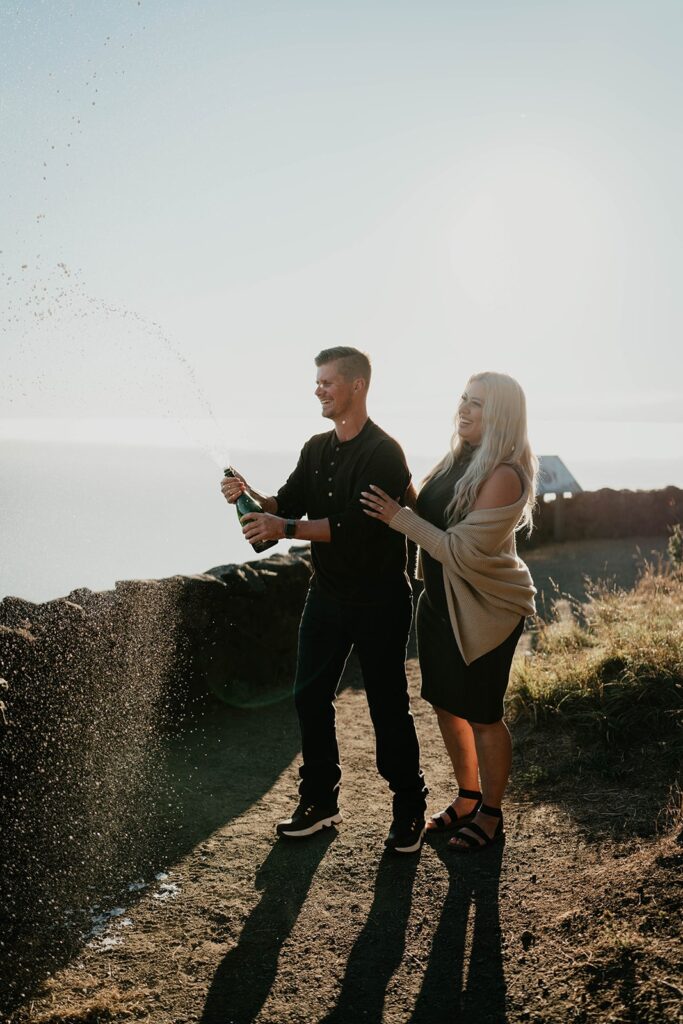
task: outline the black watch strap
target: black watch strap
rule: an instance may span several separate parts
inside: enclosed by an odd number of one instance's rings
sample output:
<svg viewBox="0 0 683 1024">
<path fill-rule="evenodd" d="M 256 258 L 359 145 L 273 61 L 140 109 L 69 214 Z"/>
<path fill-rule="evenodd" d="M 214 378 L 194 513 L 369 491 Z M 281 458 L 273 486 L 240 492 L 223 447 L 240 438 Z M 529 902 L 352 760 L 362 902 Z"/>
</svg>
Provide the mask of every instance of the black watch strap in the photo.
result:
<svg viewBox="0 0 683 1024">
<path fill-rule="evenodd" d="M 296 535 L 297 520 L 293 519 L 288 519 L 285 524 L 284 535 L 286 539 L 294 539 Z"/>
</svg>

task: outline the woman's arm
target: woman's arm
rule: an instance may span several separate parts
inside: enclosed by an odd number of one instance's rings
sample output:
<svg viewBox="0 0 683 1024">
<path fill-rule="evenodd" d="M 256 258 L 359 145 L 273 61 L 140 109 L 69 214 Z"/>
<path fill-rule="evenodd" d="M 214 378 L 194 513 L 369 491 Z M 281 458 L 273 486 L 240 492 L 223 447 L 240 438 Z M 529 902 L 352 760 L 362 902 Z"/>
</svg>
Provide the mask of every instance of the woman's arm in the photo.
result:
<svg viewBox="0 0 683 1024">
<path fill-rule="evenodd" d="M 523 489 L 518 473 L 509 465 L 501 463 L 483 483 L 471 511 L 504 507 L 514 504 L 521 498 Z M 388 525 L 401 507 L 398 502 L 391 498 L 381 488 L 370 484 L 371 492 L 363 491 L 361 500 L 366 514 L 380 520 Z M 406 495 L 406 506 L 414 510 L 416 502 L 416 492 L 412 483 Z"/>
<path fill-rule="evenodd" d="M 377 486 L 371 486 L 371 491 L 363 493 L 364 512 L 405 535 L 452 571 L 462 575 L 464 566 L 496 552 L 519 520 L 524 493 L 517 472 L 509 466 L 499 466 L 482 487 L 475 507 L 460 521 L 442 530 L 423 519 L 408 508 L 402 508 Z"/>
<path fill-rule="evenodd" d="M 362 491 L 361 501 L 365 514 L 373 518 L 378 519 L 388 525 L 393 517 L 401 508 L 400 504 L 389 496 L 389 495 L 376 485 L 370 484 L 370 492 Z"/>
</svg>

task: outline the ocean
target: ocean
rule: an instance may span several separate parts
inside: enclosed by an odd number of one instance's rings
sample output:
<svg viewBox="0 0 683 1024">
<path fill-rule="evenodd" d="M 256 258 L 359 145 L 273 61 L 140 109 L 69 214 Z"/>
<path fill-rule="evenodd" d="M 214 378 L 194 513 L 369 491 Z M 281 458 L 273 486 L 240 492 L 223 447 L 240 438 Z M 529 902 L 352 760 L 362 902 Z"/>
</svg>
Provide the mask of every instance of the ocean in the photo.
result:
<svg viewBox="0 0 683 1024">
<path fill-rule="evenodd" d="M 202 449 L 2 441 L 0 447 L 0 598 L 11 594 L 36 602 L 64 596 L 75 588 L 108 589 L 118 580 L 201 573 L 215 566 L 259 558 L 243 538 L 234 509 L 226 504 L 220 491 L 221 470 Z M 585 490 L 605 486 L 644 488 L 683 484 L 683 459 L 621 461 L 568 460 L 569 468 Z M 259 489 L 272 494 L 295 466 L 297 452 L 234 451 L 231 458 L 234 465 Z M 419 480 L 436 460 L 422 456 L 409 456 L 413 476 Z M 264 554 L 287 550 L 292 542 L 284 541 Z"/>
<path fill-rule="evenodd" d="M 259 558 L 242 535 L 234 508 L 227 505 L 219 489 L 222 472 L 202 450 L 105 445 L 46 443 L 12 441 L 0 443 L 0 523 L 0 598 L 10 594 L 38 602 L 65 595 L 75 588 L 108 589 L 118 580 L 200 573 L 212 567 Z M 265 456 L 259 453 L 242 460 L 255 483 L 267 488 L 291 470 L 291 456 Z M 240 467 L 239 453 L 233 454 L 233 462 Z"/>
</svg>

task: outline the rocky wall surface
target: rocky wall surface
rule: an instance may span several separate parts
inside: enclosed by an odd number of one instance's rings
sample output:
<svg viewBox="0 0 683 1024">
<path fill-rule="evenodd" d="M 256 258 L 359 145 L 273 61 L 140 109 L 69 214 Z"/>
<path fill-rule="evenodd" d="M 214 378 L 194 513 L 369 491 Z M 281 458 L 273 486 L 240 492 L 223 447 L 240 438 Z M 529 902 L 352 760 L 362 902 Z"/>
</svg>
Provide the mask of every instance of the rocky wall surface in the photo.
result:
<svg viewBox="0 0 683 1024">
<path fill-rule="evenodd" d="M 672 486 L 663 489 L 646 491 L 616 490 L 606 488 L 595 491 L 586 491 L 564 500 L 562 512 L 562 540 L 573 540 L 655 535 L 666 536 L 674 524 L 683 522 L 683 490 Z M 521 547 L 535 546 L 553 540 L 556 535 L 557 502 L 538 501 L 534 515 L 534 532 L 529 540 L 517 535 Z"/>
<path fill-rule="evenodd" d="M 0 602 L 0 815 L 4 919 L 0 923 L 0 989 L 10 1003 L 39 975 L 57 964 L 88 936 L 88 909 L 97 893 L 116 892 L 118 886 L 151 868 L 165 835 L 174 828 L 174 794 L 165 752 L 172 733 L 192 711 L 192 704 L 217 697 L 242 708 L 281 698 L 289 693 L 296 654 L 297 626 L 311 571 L 306 550 L 251 563 L 218 567 L 201 576 L 122 582 L 109 592 L 74 591 L 68 597 L 37 605 L 11 596 Z"/>
</svg>

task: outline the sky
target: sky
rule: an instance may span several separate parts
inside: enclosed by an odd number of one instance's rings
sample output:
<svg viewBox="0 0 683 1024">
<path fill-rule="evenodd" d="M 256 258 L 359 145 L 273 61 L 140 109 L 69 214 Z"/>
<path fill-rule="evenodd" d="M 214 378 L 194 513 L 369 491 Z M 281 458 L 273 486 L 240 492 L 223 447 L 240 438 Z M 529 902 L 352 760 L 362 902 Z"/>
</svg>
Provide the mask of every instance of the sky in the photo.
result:
<svg viewBox="0 0 683 1024">
<path fill-rule="evenodd" d="M 1 331 L 0 437 L 160 444 L 203 443 L 220 463 L 234 447 L 295 452 L 309 435 L 324 428 L 315 399 L 313 356 L 322 348 L 348 343 L 371 353 L 374 369 L 369 412 L 413 454 L 441 456 L 448 443 L 458 397 L 470 373 L 490 369 L 514 374 L 527 392 L 532 442 L 538 451 L 589 464 L 666 462 L 661 483 L 683 483 L 683 368 L 680 285 L 683 214 L 680 185 L 683 4 L 666 0 L 515 0 L 375 0 L 247 2 L 224 0 L 113 0 L 90 3 L 13 1 L 0 12 L 0 272 Z"/>
</svg>

